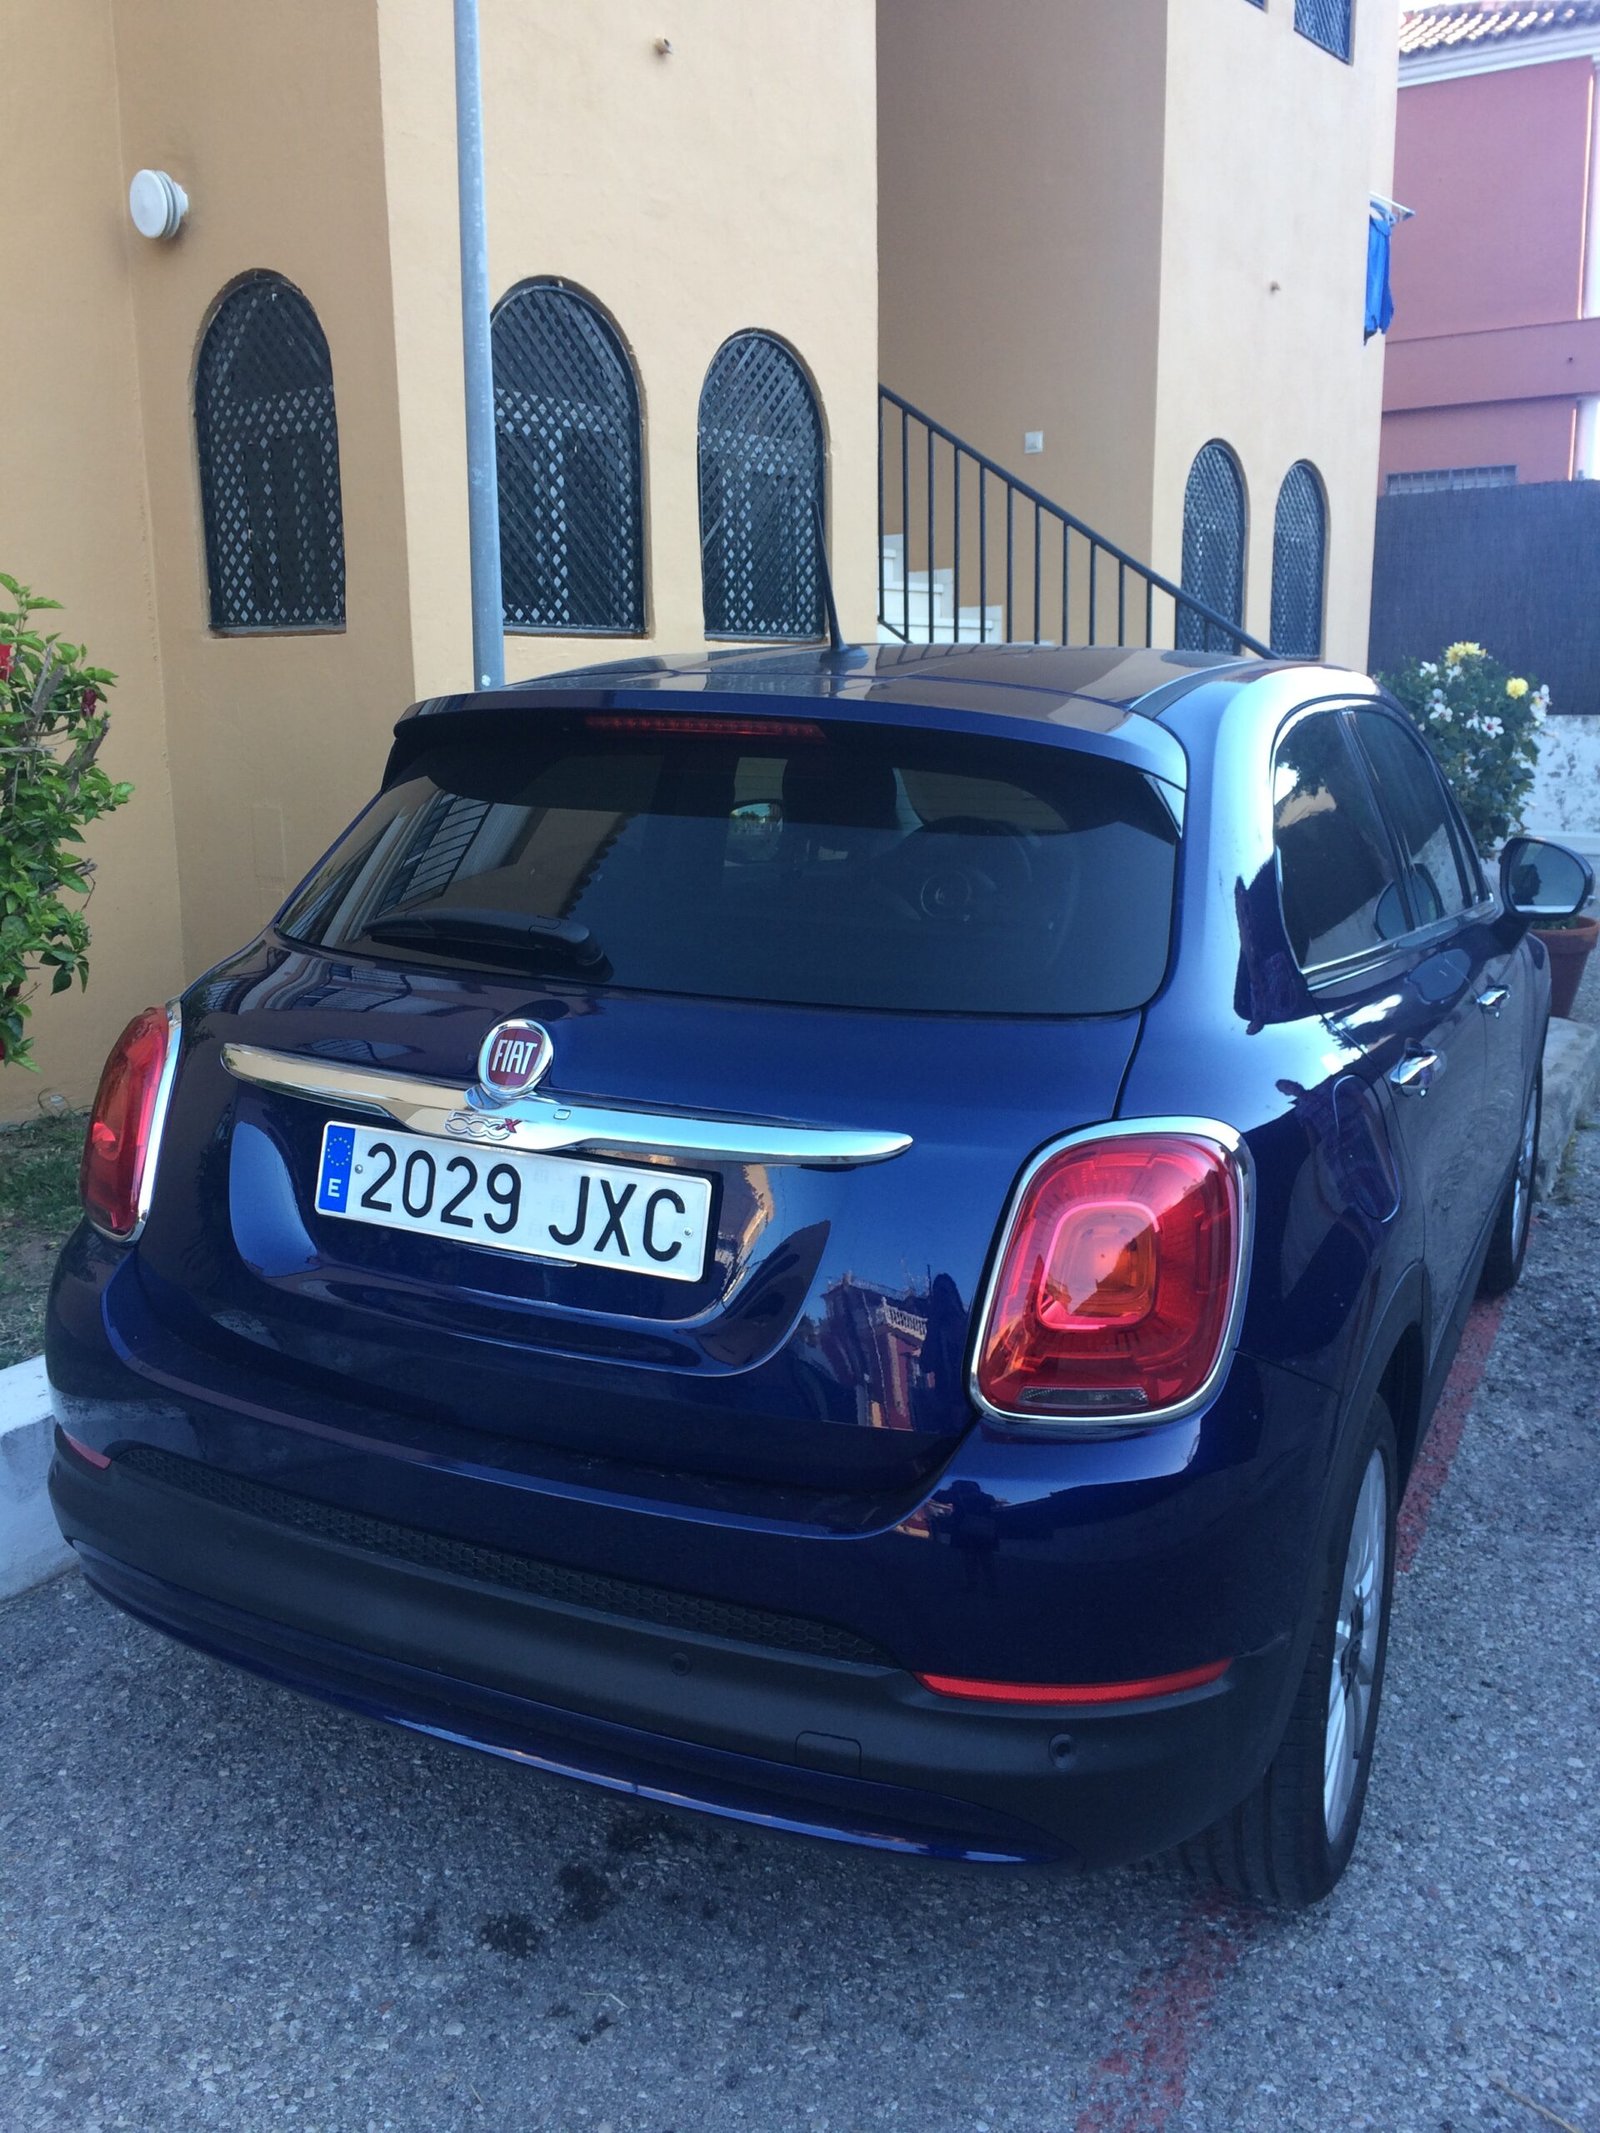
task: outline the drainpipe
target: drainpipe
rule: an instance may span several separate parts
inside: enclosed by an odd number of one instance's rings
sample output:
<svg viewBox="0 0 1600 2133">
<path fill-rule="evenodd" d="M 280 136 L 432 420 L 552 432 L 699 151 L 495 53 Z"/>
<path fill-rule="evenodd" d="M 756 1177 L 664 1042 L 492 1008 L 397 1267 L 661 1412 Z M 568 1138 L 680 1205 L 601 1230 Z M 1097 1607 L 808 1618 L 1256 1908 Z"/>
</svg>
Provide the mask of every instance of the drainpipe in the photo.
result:
<svg viewBox="0 0 1600 2133">
<path fill-rule="evenodd" d="M 463 341 L 467 450 L 474 687 L 496 687 L 504 682 L 503 615 L 484 180 L 478 0 L 454 0 L 456 101 Z"/>
</svg>

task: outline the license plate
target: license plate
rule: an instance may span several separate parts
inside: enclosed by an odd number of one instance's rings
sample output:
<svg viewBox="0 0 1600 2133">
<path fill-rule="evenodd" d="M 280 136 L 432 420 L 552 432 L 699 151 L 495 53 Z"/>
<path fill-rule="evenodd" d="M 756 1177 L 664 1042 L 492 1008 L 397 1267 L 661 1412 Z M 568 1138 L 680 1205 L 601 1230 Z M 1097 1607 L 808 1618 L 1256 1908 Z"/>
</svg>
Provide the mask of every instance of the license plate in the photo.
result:
<svg viewBox="0 0 1600 2133">
<path fill-rule="evenodd" d="M 527 1152 L 462 1148 L 459 1143 L 335 1121 L 324 1128 L 315 1205 L 321 1214 L 563 1263 L 620 1268 L 685 1282 L 700 1279 L 706 1259 L 712 1186 L 704 1177 Z"/>
</svg>

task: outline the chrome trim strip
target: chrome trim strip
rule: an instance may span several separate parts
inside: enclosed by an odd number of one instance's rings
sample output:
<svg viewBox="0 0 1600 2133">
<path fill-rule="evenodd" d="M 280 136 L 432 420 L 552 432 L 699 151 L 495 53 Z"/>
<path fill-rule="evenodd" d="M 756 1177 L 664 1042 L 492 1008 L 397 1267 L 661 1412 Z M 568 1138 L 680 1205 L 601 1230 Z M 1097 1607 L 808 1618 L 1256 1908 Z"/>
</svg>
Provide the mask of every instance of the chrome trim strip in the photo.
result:
<svg viewBox="0 0 1600 2133">
<path fill-rule="evenodd" d="M 389 1072 L 279 1052 L 248 1044 L 223 1045 L 222 1064 L 233 1077 L 272 1091 L 390 1119 L 404 1130 L 488 1142 L 530 1152 L 559 1151 L 669 1156 L 690 1161 L 737 1162 L 846 1168 L 886 1161 L 912 1146 L 910 1135 L 607 1105 L 534 1093 L 492 1110 L 470 1104 L 465 1089 Z"/>
<path fill-rule="evenodd" d="M 181 1045 L 181 1014 L 178 999 L 167 1001 L 165 1008 L 168 1026 L 165 1058 L 153 1105 L 136 1207 L 136 1222 L 128 1233 L 110 1230 L 86 1216 L 97 1233 L 120 1245 L 135 1243 L 143 1232 L 151 1207 L 162 1139 L 173 1087 Z"/>
<path fill-rule="evenodd" d="M 1254 1240 L 1255 1180 L 1251 1152 L 1238 1130 L 1215 1120 L 1186 1116 L 1155 1116 L 1103 1122 L 1063 1135 L 1040 1149 L 1024 1168 L 1006 1202 L 982 1298 L 968 1366 L 969 1396 L 982 1415 L 1013 1433 L 1086 1437 L 1120 1436 L 1181 1419 L 1207 1403 L 1215 1393 L 1231 1361 L 1243 1313 Z M 1038 1170 L 1067 1148 L 1082 1143 L 1132 1135 L 1164 1133 L 1212 1142 L 1229 1158 L 1236 1180 L 1239 1203 L 1239 1232 L 1228 1313 L 1215 1360 L 1202 1385 L 1184 1401 L 1135 1413 L 1109 1414 L 1091 1412 L 1058 1414 L 1004 1410 L 987 1401 L 978 1386 L 979 1365 L 1006 1248 L 1023 1197 Z"/>
</svg>

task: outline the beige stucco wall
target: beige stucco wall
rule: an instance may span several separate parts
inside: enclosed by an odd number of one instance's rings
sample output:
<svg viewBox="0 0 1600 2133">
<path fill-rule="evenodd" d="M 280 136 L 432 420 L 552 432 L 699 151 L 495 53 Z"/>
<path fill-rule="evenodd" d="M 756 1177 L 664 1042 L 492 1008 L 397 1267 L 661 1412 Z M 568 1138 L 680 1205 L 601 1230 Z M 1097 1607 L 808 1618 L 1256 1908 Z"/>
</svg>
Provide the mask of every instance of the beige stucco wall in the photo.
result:
<svg viewBox="0 0 1600 2133">
<path fill-rule="evenodd" d="M 1397 66 L 1394 10 L 1382 0 L 1356 0 L 1353 63 L 1348 65 L 1296 34 L 1287 3 L 1260 10 L 1239 0 L 1173 0 L 1169 18 L 1159 366 L 1155 451 L 1153 561 L 1175 577 L 1180 571 L 1183 490 L 1195 452 L 1213 436 L 1227 440 L 1243 463 L 1249 507 L 1245 625 L 1264 640 L 1270 635 L 1274 514 L 1279 484 L 1293 462 L 1308 458 L 1321 473 L 1329 504 L 1326 647 L 1329 658 L 1358 667 L 1365 664 L 1382 384 L 1383 340 L 1362 343 L 1368 196 L 1390 188 Z"/>
<path fill-rule="evenodd" d="M 1284 472 L 1302 456 L 1319 466 L 1331 504 L 1329 654 L 1358 665 L 1365 657 L 1382 351 L 1361 341 L 1368 192 L 1389 186 L 1396 63 L 1393 8 L 1357 0 L 1355 64 L 1347 65 L 1295 34 L 1289 0 L 1262 9 L 1231 0 L 881 0 L 879 38 L 881 327 L 884 381 L 1169 577 L 1180 576 L 1183 490 L 1194 454 L 1211 436 L 1225 436 L 1243 461 L 1251 507 L 1246 627 L 1269 634 L 1273 504 Z M 1024 431 L 1043 429 L 1044 452 L 1023 456 Z"/>
<path fill-rule="evenodd" d="M 161 673 L 151 599 L 151 558 L 134 357 L 130 247 L 119 144 L 110 0 L 53 0 L 49 9 L 9 0 L 0 15 L 9 60 L 6 117 L 0 132 L 0 186 L 9 209 L 0 227 L 0 373 L 5 401 L 0 430 L 0 567 L 64 603 L 58 631 L 119 674 L 103 762 L 112 775 L 136 783 L 134 800 L 89 833 L 99 875 L 88 909 L 94 937 L 87 993 L 35 998 L 33 1031 L 39 1075 L 0 1067 L 0 1123 L 33 1114 L 38 1097 L 56 1089 L 78 1104 L 91 1097 L 105 1048 L 128 1017 L 176 987 L 182 970 Z"/>
<path fill-rule="evenodd" d="M 11 291 L 52 283 L 51 301 L 0 306 L 8 406 L 0 500 L 4 563 L 65 599 L 98 657 L 124 673 L 110 762 L 141 785 L 136 805 L 103 831 L 94 985 L 86 1005 L 45 1003 L 38 1027 L 46 1076 L 81 1101 L 120 1022 L 250 936 L 375 786 L 392 721 L 413 697 L 471 681 L 451 10 L 438 0 L 277 0 L 270 9 L 192 0 L 0 0 L 15 25 L 12 109 L 0 141 L 14 213 L 1 242 Z M 877 299 L 873 0 L 817 0 L 786 10 L 701 0 L 669 22 L 653 0 L 483 0 L 490 254 L 495 294 L 532 275 L 567 276 L 608 308 L 636 357 L 645 414 L 649 634 L 642 640 L 511 637 L 506 646 L 512 677 L 627 652 L 702 644 L 695 437 L 705 367 L 727 335 L 755 326 L 788 340 L 817 384 L 827 433 L 832 559 L 846 629 L 867 634 L 875 608 Z M 347 579 L 344 631 L 219 637 L 210 632 L 191 393 L 200 338 L 220 294 L 257 268 L 286 275 L 311 301 L 329 343 L 338 415 Z M 126 220 L 127 177 L 142 164 L 168 169 L 189 192 L 191 213 L 175 243 L 140 240 Z M 71 80 L 73 122 L 64 128 L 55 84 Z M 34 1100 L 0 1088 L 0 1117 Z"/>
<path fill-rule="evenodd" d="M 172 764 L 186 964 L 194 972 L 248 938 L 376 784 L 389 727 L 412 693 L 411 639 L 379 89 L 377 0 L 274 0 L 274 6 L 218 8 L 209 0 L 116 5 L 124 162 L 167 168 L 190 192 L 191 216 L 175 243 L 135 245 L 132 279 Z M 347 577 L 347 627 L 340 633 L 216 637 L 209 628 L 191 389 L 200 336 L 219 295 L 244 272 L 264 268 L 283 274 L 311 299 L 329 343 L 338 416 Z M 438 126 L 451 125 L 450 104 L 433 81 Z"/>
<path fill-rule="evenodd" d="M 712 0 L 664 10 L 656 0 L 607 0 L 575 10 L 566 0 L 481 0 L 490 276 L 495 298 L 530 276 L 564 276 L 607 310 L 636 361 L 644 413 L 648 638 L 507 637 L 508 677 L 644 650 L 702 645 L 695 419 L 706 366 L 730 333 L 759 327 L 789 342 L 817 386 L 827 435 L 832 565 L 845 630 L 870 633 L 875 611 L 877 311 L 872 0 L 810 0 L 801 8 Z M 452 80 L 451 11 L 434 0 L 382 0 L 379 23 L 414 659 L 420 691 L 464 686 L 470 673 L 466 484 L 453 131 L 440 89 Z"/>
<path fill-rule="evenodd" d="M 886 384 L 1139 556 L 1148 551 L 1159 322 L 1163 90 L 1168 0 L 880 0 L 878 65 L 882 378 Z M 1024 457 L 1024 432 L 1043 430 L 1043 453 Z"/>
</svg>

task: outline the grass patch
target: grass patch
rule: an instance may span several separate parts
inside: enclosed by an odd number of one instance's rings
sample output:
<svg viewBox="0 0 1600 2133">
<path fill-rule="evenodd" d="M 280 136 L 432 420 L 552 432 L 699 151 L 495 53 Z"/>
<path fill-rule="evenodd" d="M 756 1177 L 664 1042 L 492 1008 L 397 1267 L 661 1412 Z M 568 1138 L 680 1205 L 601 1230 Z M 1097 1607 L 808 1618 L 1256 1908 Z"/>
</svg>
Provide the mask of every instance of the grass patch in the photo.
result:
<svg viewBox="0 0 1600 2133">
<path fill-rule="evenodd" d="M 79 1218 L 76 1181 L 85 1127 L 81 1116 L 37 1121 L 0 1133 L 0 1369 L 39 1353 L 43 1338 L 44 1305 L 57 1254 Z"/>
</svg>

